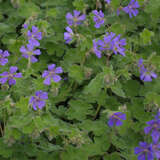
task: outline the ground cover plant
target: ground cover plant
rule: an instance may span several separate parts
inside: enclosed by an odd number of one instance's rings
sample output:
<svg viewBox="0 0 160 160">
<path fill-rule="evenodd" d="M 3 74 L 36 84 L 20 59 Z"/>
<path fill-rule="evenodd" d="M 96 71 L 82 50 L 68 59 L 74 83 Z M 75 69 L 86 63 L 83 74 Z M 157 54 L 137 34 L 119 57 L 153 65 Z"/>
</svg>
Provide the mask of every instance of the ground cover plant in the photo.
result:
<svg viewBox="0 0 160 160">
<path fill-rule="evenodd" d="M 0 0 L 0 160 L 111 160 L 160 160 L 160 84 L 159 80 L 160 58 L 160 0 L 154 0 L 48 0 Z"/>
</svg>

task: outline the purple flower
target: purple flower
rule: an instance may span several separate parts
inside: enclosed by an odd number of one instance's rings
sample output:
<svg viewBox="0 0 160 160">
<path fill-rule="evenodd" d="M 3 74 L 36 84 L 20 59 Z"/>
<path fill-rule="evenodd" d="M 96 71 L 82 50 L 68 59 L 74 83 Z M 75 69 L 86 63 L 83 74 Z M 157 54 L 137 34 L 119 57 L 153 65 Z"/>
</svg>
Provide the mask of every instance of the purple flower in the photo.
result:
<svg viewBox="0 0 160 160">
<path fill-rule="evenodd" d="M 135 16 L 139 13 L 138 12 L 137 8 L 141 7 L 139 6 L 138 1 L 132 0 L 131 0 L 129 4 L 127 5 L 129 6 L 124 7 L 122 10 L 128 14 L 129 14 L 129 17 L 132 18 L 132 13 L 134 17 Z"/>
<path fill-rule="evenodd" d="M 94 15 L 93 19 L 96 24 L 95 23 L 95 28 L 100 28 L 101 25 L 104 24 L 104 14 L 100 9 L 99 13 L 97 10 L 94 10 L 93 13 L 95 16 Z"/>
<path fill-rule="evenodd" d="M 141 74 L 140 79 L 146 82 L 148 82 L 152 81 L 152 78 L 157 78 L 157 76 L 154 72 L 150 71 L 152 72 L 146 70 Z"/>
<path fill-rule="evenodd" d="M 102 42 L 100 41 L 95 42 L 97 41 L 95 40 L 93 40 L 93 51 L 98 58 L 101 58 L 101 52 L 102 51 L 98 50 L 98 46 L 99 42 Z"/>
<path fill-rule="evenodd" d="M 72 41 L 73 36 L 74 34 L 71 28 L 70 27 L 66 27 L 66 31 L 68 31 L 64 33 L 64 40 L 66 40 L 66 43 L 70 43 L 68 42 Z"/>
<path fill-rule="evenodd" d="M 115 37 L 111 43 L 111 46 L 113 47 L 111 47 L 114 53 L 117 54 L 118 53 L 122 55 L 123 56 L 125 56 L 125 48 L 122 47 L 126 45 L 126 40 L 124 39 L 120 39 L 120 35 L 116 36 L 118 37 Z"/>
<path fill-rule="evenodd" d="M 30 99 L 29 104 L 31 104 L 34 110 L 37 110 L 37 106 L 40 110 L 41 109 L 45 106 L 45 100 L 48 99 L 48 93 L 46 92 L 44 92 L 40 90 L 41 91 L 36 91 L 35 96 L 32 96 Z"/>
<path fill-rule="evenodd" d="M 115 113 L 111 116 L 110 117 L 108 123 L 109 126 L 111 127 L 115 125 L 117 126 L 121 126 L 123 124 L 121 120 L 126 120 L 126 115 L 124 113 L 118 112 L 116 113 Z"/>
<path fill-rule="evenodd" d="M 42 38 L 42 32 L 39 32 L 38 28 L 34 26 L 32 26 L 32 31 L 29 30 L 27 34 L 29 39 L 29 43 L 33 45 L 34 46 L 38 46 L 41 44 L 36 40 L 41 40 Z"/>
<path fill-rule="evenodd" d="M 99 45 L 99 49 L 102 51 L 111 51 L 115 53 L 113 54 L 117 54 L 118 53 L 122 55 L 123 56 L 125 56 L 125 48 L 122 47 L 126 45 L 126 40 L 124 39 L 120 39 L 120 35 L 116 36 L 116 34 L 112 32 L 110 33 L 106 33 L 106 35 L 104 37 L 103 41 L 101 40 L 99 40 L 98 45 Z"/>
<path fill-rule="evenodd" d="M 106 34 L 103 39 L 103 41 L 100 40 L 99 43 L 100 47 L 99 47 L 101 51 L 110 50 L 112 50 L 113 47 L 112 46 L 113 42 L 112 44 L 113 38 L 114 38 L 116 34 L 112 32 L 110 33 L 106 33 Z"/>
<path fill-rule="evenodd" d="M 4 66 L 7 62 L 8 64 L 8 59 L 5 57 L 8 57 L 10 55 L 8 51 L 4 51 L 4 53 L 0 48 L 0 65 Z"/>
<path fill-rule="evenodd" d="M 34 46 L 30 44 L 27 44 L 27 48 L 24 47 L 26 46 L 22 46 L 20 49 L 20 53 L 21 52 L 23 57 L 27 59 L 30 58 L 31 62 L 34 63 L 38 61 L 36 57 L 32 55 L 40 55 L 41 53 L 39 49 L 34 50 Z"/>
<path fill-rule="evenodd" d="M 148 82 L 152 81 L 152 78 L 157 78 L 156 72 L 155 74 L 153 71 L 149 71 L 144 67 L 143 63 L 143 59 L 141 58 L 140 57 L 138 64 L 139 69 L 140 73 L 140 79 L 144 81 L 144 82 Z"/>
<path fill-rule="evenodd" d="M 134 151 L 135 151 L 135 154 L 138 154 L 138 160 L 154 160 L 154 155 L 153 151 L 152 146 L 151 144 L 147 144 L 146 142 L 140 142 L 139 145 L 139 147 L 136 147 Z"/>
<path fill-rule="evenodd" d="M 106 3 L 110 4 L 111 1 L 109 0 L 105 0 Z"/>
<path fill-rule="evenodd" d="M 154 155 L 158 160 L 160 157 L 160 143 L 158 142 L 153 142 L 152 146 Z"/>
<path fill-rule="evenodd" d="M 8 72 L 4 72 L 0 74 L 0 76 L 4 77 L 2 78 L 0 78 L 0 83 L 3 84 L 7 82 L 8 80 L 9 85 L 15 85 L 16 84 L 16 80 L 13 78 L 22 78 L 22 73 L 14 73 L 19 69 L 15 66 L 11 66 L 10 69 L 10 71 Z"/>
<path fill-rule="evenodd" d="M 23 24 L 23 28 L 26 29 L 28 28 L 28 24 Z"/>
<path fill-rule="evenodd" d="M 52 65 L 48 65 L 48 70 L 45 70 L 42 75 L 43 78 L 47 78 L 44 80 L 44 84 L 46 85 L 50 85 L 51 81 L 52 78 L 53 80 L 53 81 L 57 83 L 58 82 L 62 79 L 61 78 L 59 75 L 56 74 L 59 74 L 63 72 L 63 69 L 61 67 L 57 67 L 55 68 L 56 65 L 54 64 L 50 64 Z"/>
<path fill-rule="evenodd" d="M 151 131 L 151 135 L 154 142 L 157 142 L 159 140 L 160 134 L 160 119 L 155 119 L 147 122 L 148 126 L 144 128 L 144 130 L 145 134 L 149 134 Z"/>
<path fill-rule="evenodd" d="M 143 64 L 143 59 L 141 57 L 138 62 L 138 66 L 141 74 L 146 70 Z"/>
<path fill-rule="evenodd" d="M 86 16 L 85 14 L 80 15 L 80 12 L 76 10 L 74 10 L 73 12 L 73 16 L 71 13 L 67 13 L 66 16 L 67 22 L 70 26 L 74 25 L 75 26 L 82 24 L 83 21 L 85 20 Z"/>
<path fill-rule="evenodd" d="M 160 119 L 160 109 L 155 117 L 155 119 Z"/>
<path fill-rule="evenodd" d="M 121 8 L 118 8 L 117 11 L 117 16 L 119 16 Z"/>
</svg>

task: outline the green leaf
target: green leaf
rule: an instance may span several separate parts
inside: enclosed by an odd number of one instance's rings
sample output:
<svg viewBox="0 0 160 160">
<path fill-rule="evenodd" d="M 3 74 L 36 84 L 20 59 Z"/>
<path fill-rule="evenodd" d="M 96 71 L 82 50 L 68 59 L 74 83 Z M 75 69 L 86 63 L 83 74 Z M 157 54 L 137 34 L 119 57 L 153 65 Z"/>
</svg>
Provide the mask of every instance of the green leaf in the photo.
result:
<svg viewBox="0 0 160 160">
<path fill-rule="evenodd" d="M 124 89 L 126 93 L 126 95 L 132 97 L 133 96 L 137 96 L 139 93 L 140 85 L 137 81 L 133 80 L 131 80 L 127 81 L 124 85 Z"/>
<path fill-rule="evenodd" d="M 35 127 L 40 131 L 38 132 L 42 132 L 46 127 L 46 126 L 43 121 L 41 117 L 40 116 L 36 116 L 33 121 L 34 121 Z"/>
<path fill-rule="evenodd" d="M 91 81 L 84 89 L 84 94 L 90 94 L 94 95 L 99 94 L 99 91 L 100 93 L 102 86 L 103 88 L 104 77 L 104 73 L 101 73 L 97 74 L 95 78 L 91 80 Z"/>
<path fill-rule="evenodd" d="M 31 16 L 39 14 L 40 10 L 40 8 L 36 5 L 33 3 L 29 3 L 31 2 L 27 3 L 25 1 L 25 4 L 24 2 L 18 10 L 19 17 L 20 16 L 24 18 L 27 18 Z"/>
<path fill-rule="evenodd" d="M 92 113 L 91 108 L 92 110 L 92 105 L 91 105 L 86 102 L 79 100 L 73 100 L 69 102 L 69 108 L 67 112 L 67 115 L 69 119 L 76 119 L 81 121 L 82 120 L 86 119 L 86 116 Z"/>
<path fill-rule="evenodd" d="M 98 136 L 102 136 L 106 131 L 107 133 L 108 128 L 109 129 L 106 124 L 105 122 L 99 120 L 93 121 L 86 119 L 88 120 L 85 120 L 80 124 L 79 125 L 80 128 L 84 130 L 88 131 L 88 133 L 92 131 L 94 134 L 94 135 Z"/>
<path fill-rule="evenodd" d="M 31 123 L 26 126 L 23 127 L 22 132 L 25 134 L 31 134 L 35 128 L 35 126 L 33 122 L 33 120 Z"/>
<path fill-rule="evenodd" d="M 142 39 L 143 43 L 143 44 L 147 45 L 145 44 L 151 43 L 151 37 L 153 37 L 154 36 L 154 32 L 150 31 L 149 30 L 145 28 L 141 34 L 140 32 L 140 38 Z"/>
<path fill-rule="evenodd" d="M 49 9 L 47 12 L 47 15 L 51 17 L 56 17 L 57 15 L 57 9 L 55 8 L 51 8 L 53 9 Z"/>
<path fill-rule="evenodd" d="M 84 79 L 84 72 L 82 68 L 80 67 L 82 66 L 76 65 L 72 65 L 69 69 L 69 76 L 75 80 L 79 83 L 83 83 L 82 82 Z"/>
<path fill-rule="evenodd" d="M 84 7 L 85 9 L 85 4 L 83 0 L 74 0 L 73 5 L 77 10 L 83 11 Z"/>
<path fill-rule="evenodd" d="M 125 26 L 122 24 L 114 23 L 116 24 L 113 24 L 110 28 L 111 31 L 117 34 L 123 34 L 125 31 Z"/>
<path fill-rule="evenodd" d="M 120 5 L 120 1 L 118 0 L 112 0 L 111 2 L 111 6 L 115 9 L 117 9 Z"/>
<path fill-rule="evenodd" d="M 24 113 L 24 114 L 28 112 L 29 108 L 29 99 L 25 97 L 21 97 L 19 102 L 16 103 L 16 106 L 21 109 L 22 113 Z"/>
<path fill-rule="evenodd" d="M 0 142 L 0 149 L 1 147 L 0 151 L 0 155 L 1 155 L 6 158 L 7 158 L 11 157 L 12 153 L 13 152 L 11 148 L 7 147 L 3 142 L 3 140 L 1 137 Z"/>
<path fill-rule="evenodd" d="M 118 152 L 114 152 L 114 153 L 106 155 L 104 157 L 103 156 L 104 160 L 122 160 L 120 157 L 119 153 Z"/>
<path fill-rule="evenodd" d="M 124 98 L 126 97 L 124 92 L 122 88 L 122 86 L 120 82 L 116 82 L 112 87 L 111 85 L 111 90 L 117 95 Z"/>
</svg>

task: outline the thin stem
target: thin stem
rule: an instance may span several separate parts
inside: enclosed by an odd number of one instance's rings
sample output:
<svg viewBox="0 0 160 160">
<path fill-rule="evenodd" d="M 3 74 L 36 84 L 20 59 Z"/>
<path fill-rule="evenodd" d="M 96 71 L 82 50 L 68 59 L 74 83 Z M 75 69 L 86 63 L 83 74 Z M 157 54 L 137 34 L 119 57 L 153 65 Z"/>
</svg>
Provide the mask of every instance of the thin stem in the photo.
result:
<svg viewBox="0 0 160 160">
<path fill-rule="evenodd" d="M 98 105 L 94 119 L 96 119 L 97 116 L 101 108 L 101 105 L 99 103 Z"/>
<path fill-rule="evenodd" d="M 96 2 L 96 11 L 98 8 L 98 2 L 99 4 L 98 0 Z"/>
<path fill-rule="evenodd" d="M 84 55 L 84 56 L 81 63 L 81 67 L 84 65 L 86 57 L 86 55 Z"/>
<path fill-rule="evenodd" d="M 29 69 L 31 65 L 31 57 L 29 55 L 28 59 L 28 63 L 27 68 Z"/>
<path fill-rule="evenodd" d="M 3 136 L 5 133 L 5 124 L 6 126 L 5 121 L 6 117 L 5 119 L 6 114 L 4 114 L 3 119 Z"/>
<path fill-rule="evenodd" d="M 77 28 L 76 24 L 75 26 L 74 24 L 74 31 L 76 35 L 78 33 Z"/>
<path fill-rule="evenodd" d="M 41 115 L 41 109 L 38 108 L 38 115 Z"/>
<path fill-rule="evenodd" d="M 2 125 L 0 123 L 0 129 L 2 137 L 3 137 L 4 134 L 3 133 Z"/>
<path fill-rule="evenodd" d="M 78 85 L 75 81 L 75 83 L 73 87 L 73 91 L 75 91 Z"/>
<path fill-rule="evenodd" d="M 107 55 L 106 61 L 106 65 L 109 66 L 110 65 L 109 61 L 110 57 L 110 55 Z"/>
<path fill-rule="evenodd" d="M 47 12 L 45 16 L 46 20 L 48 17 L 48 12 L 49 8 L 48 1 L 45 3 L 47 3 L 46 6 L 46 10 Z"/>
<path fill-rule="evenodd" d="M 118 134 L 118 132 L 115 125 L 113 127 L 113 132 L 116 137 Z"/>
</svg>

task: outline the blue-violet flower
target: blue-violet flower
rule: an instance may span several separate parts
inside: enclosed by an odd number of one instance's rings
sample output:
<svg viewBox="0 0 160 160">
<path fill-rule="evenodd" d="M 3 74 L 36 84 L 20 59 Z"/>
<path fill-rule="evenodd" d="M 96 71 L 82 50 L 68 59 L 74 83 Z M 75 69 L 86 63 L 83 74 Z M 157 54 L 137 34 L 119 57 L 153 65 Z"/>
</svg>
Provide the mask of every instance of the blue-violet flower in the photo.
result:
<svg viewBox="0 0 160 160">
<path fill-rule="evenodd" d="M 95 23 L 95 28 L 100 28 L 100 26 L 104 24 L 104 14 L 100 9 L 99 13 L 97 10 L 94 10 L 93 13 L 95 16 L 94 15 L 93 19 L 96 24 Z"/>
<path fill-rule="evenodd" d="M 25 46 L 21 46 L 20 51 L 21 52 L 23 57 L 27 59 L 31 58 L 30 59 L 32 63 L 34 63 L 38 61 L 38 59 L 33 55 L 40 55 L 41 53 L 42 52 L 38 49 L 34 50 L 34 46 L 30 44 L 27 44 L 27 49 Z"/>
<path fill-rule="evenodd" d="M 96 40 L 93 40 L 93 51 L 98 58 L 101 58 L 101 54 L 102 54 L 100 50 L 99 51 L 98 47 L 99 42 L 101 42 L 99 39 L 96 43 Z"/>
<path fill-rule="evenodd" d="M 10 55 L 8 51 L 4 50 L 6 51 L 2 51 L 0 48 L 0 65 L 4 66 L 7 62 L 8 64 L 8 59 L 5 57 L 8 57 Z"/>
<path fill-rule="evenodd" d="M 0 74 L 0 76 L 4 77 L 2 78 L 0 78 L 0 83 L 3 84 L 7 82 L 8 80 L 9 85 L 15 85 L 16 83 L 15 77 L 16 78 L 22 78 L 22 73 L 14 73 L 19 69 L 15 66 L 11 66 L 9 72 L 4 72 Z"/>
<path fill-rule="evenodd" d="M 53 81 L 57 83 L 58 82 L 62 79 L 61 78 L 59 75 L 56 74 L 59 74 L 63 72 L 63 69 L 61 67 L 57 67 L 55 68 L 56 65 L 54 64 L 50 64 L 52 65 L 48 65 L 48 70 L 45 70 L 42 75 L 43 78 L 47 78 L 44 80 L 44 84 L 46 85 L 50 85 L 51 81 L 52 78 L 53 80 Z"/>
<path fill-rule="evenodd" d="M 115 113 L 109 117 L 108 125 L 111 127 L 115 125 L 117 126 L 121 126 L 123 124 L 122 121 L 122 120 L 126 120 L 126 115 L 125 114 L 121 112 L 116 112 L 118 113 Z"/>
<path fill-rule="evenodd" d="M 73 16 L 71 13 L 67 13 L 66 16 L 67 21 L 68 25 L 72 26 L 72 25 L 76 26 L 82 24 L 83 21 L 85 20 L 86 16 L 85 14 L 80 15 L 80 11 L 74 10 L 73 12 Z"/>
<path fill-rule="evenodd" d="M 68 42 L 72 41 L 73 36 L 74 34 L 71 28 L 70 27 L 66 27 L 66 31 L 68 31 L 64 33 L 64 40 L 66 40 L 66 43 L 70 43 Z"/>
<path fill-rule="evenodd" d="M 42 32 L 39 32 L 38 28 L 36 26 L 32 26 L 32 31 L 29 30 L 27 34 L 27 35 L 29 39 L 28 41 L 30 41 L 28 42 L 34 46 L 38 46 L 41 44 L 36 40 L 41 40 L 42 38 Z"/>
<path fill-rule="evenodd" d="M 151 131 L 151 135 L 154 142 L 157 142 L 159 140 L 160 134 L 160 119 L 156 119 L 146 122 L 148 125 L 148 126 L 144 128 L 144 130 L 145 134 L 149 134 Z"/>
<path fill-rule="evenodd" d="M 48 93 L 46 92 L 44 92 L 40 90 L 41 91 L 36 91 L 35 96 L 32 96 L 29 101 L 29 104 L 31 104 L 34 110 L 37 110 L 37 106 L 40 110 L 41 109 L 45 106 L 45 100 L 48 99 Z"/>
<path fill-rule="evenodd" d="M 122 55 L 123 56 L 125 56 L 125 48 L 122 47 L 126 45 L 126 40 L 124 39 L 120 39 L 120 35 L 116 36 L 118 37 L 115 37 L 111 43 L 111 47 L 114 53 L 117 54 L 118 53 Z"/>
<path fill-rule="evenodd" d="M 28 24 L 23 24 L 23 28 L 26 29 L 28 28 Z"/>
<path fill-rule="evenodd" d="M 143 63 L 143 59 L 141 58 L 140 57 L 138 64 L 139 69 L 140 73 L 140 79 L 144 81 L 144 82 L 148 82 L 152 81 L 152 78 L 157 78 L 156 72 L 155 74 L 153 71 L 149 71 L 144 67 Z"/>
<path fill-rule="evenodd" d="M 110 4 L 111 0 L 105 0 L 106 3 Z"/>
<path fill-rule="evenodd" d="M 97 43 L 93 43 L 94 47 L 93 45 L 94 50 L 96 48 L 98 48 L 98 50 L 103 51 L 111 51 L 115 54 L 119 53 L 120 54 L 123 56 L 125 56 L 125 50 L 124 46 L 126 45 L 126 40 L 124 39 L 120 39 L 120 35 L 116 36 L 116 34 L 112 32 L 110 33 L 106 33 L 106 34 L 103 39 L 104 40 L 98 40 Z"/>
<path fill-rule="evenodd" d="M 137 8 L 141 7 L 139 6 L 138 1 L 132 0 L 131 0 L 129 4 L 127 5 L 129 6 L 124 7 L 122 10 L 128 14 L 129 14 L 129 17 L 132 18 L 132 13 L 134 17 L 135 16 L 139 13 L 138 12 Z"/>
<path fill-rule="evenodd" d="M 154 155 L 158 160 L 160 157 L 160 143 L 158 142 L 153 142 L 152 146 Z"/>
<path fill-rule="evenodd" d="M 148 144 L 145 142 L 140 142 L 139 145 L 139 147 L 136 147 L 134 151 L 135 151 L 135 154 L 138 154 L 138 160 L 154 160 L 154 155 L 153 151 L 152 144 Z"/>
</svg>

